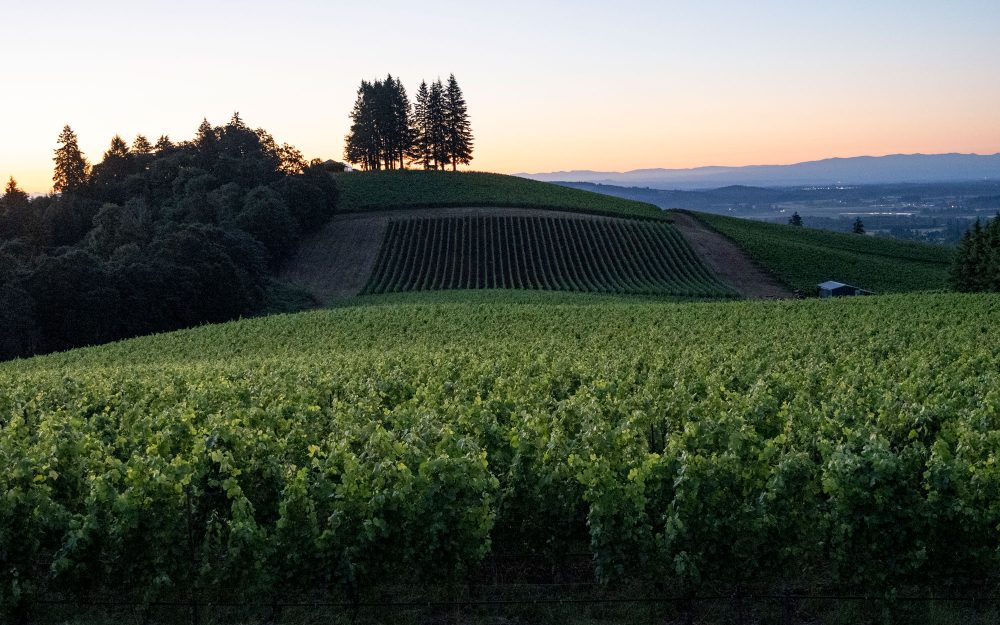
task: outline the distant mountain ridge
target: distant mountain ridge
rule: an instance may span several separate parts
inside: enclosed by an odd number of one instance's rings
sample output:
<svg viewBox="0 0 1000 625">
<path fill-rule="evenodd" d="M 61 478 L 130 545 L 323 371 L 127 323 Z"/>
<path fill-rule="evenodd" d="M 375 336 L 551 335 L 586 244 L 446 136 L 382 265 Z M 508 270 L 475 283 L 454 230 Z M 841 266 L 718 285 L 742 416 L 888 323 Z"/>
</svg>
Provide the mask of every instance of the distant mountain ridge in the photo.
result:
<svg viewBox="0 0 1000 625">
<path fill-rule="evenodd" d="M 604 172 L 581 170 L 515 175 L 547 182 L 583 182 L 660 189 L 702 189 L 736 185 L 771 186 L 830 185 L 848 185 L 898 183 L 960 182 L 986 180 L 1000 180 L 1000 153 L 989 155 L 951 153 L 947 154 L 919 154 L 834 158 L 784 165 L 756 165 L 737 167 L 711 166 L 683 169 L 641 169 L 624 172 Z"/>
</svg>

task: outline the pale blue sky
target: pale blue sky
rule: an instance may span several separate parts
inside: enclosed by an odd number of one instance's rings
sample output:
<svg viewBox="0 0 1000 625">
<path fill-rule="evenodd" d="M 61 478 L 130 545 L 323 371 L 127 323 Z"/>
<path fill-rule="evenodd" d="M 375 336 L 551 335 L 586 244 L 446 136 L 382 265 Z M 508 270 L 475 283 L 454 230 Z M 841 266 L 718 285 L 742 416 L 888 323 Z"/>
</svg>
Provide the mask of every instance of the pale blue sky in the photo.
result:
<svg viewBox="0 0 1000 625">
<path fill-rule="evenodd" d="M 91 160 L 98 159 L 113 133 L 189 138 L 202 117 L 220 124 L 238 109 L 246 120 L 301 148 L 309 156 L 341 158 L 348 114 L 359 79 L 395 74 L 413 90 L 419 81 L 455 73 L 466 93 L 477 138 L 475 168 L 511 172 L 581 168 L 622 170 L 642 167 L 793 162 L 823 157 L 902 152 L 1000 152 L 1000 3 L 995 0 L 928 1 L 600 2 L 280 2 L 27 2 L 2 0 L 5 29 L 0 37 L 6 88 L 0 99 L 0 176 L 13 175 L 32 191 L 48 190 L 52 150 L 62 124 L 72 124 Z"/>
</svg>

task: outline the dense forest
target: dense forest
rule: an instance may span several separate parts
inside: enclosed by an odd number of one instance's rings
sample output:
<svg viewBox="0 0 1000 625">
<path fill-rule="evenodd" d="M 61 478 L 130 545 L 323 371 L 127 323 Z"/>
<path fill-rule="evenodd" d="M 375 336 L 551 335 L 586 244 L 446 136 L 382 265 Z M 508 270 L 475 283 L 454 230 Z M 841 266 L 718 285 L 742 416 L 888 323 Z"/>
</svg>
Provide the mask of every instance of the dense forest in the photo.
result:
<svg viewBox="0 0 1000 625">
<path fill-rule="evenodd" d="M 267 131 L 249 128 L 236 113 L 226 125 L 216 127 L 203 120 L 194 139 L 176 144 L 164 135 L 154 144 L 141 134 L 130 144 L 116 135 L 100 162 L 90 166 L 69 126 L 64 128 L 55 154 L 54 193 L 32 199 L 10 179 L 0 200 L 0 358 L 23 356 L 230 319 L 301 305 L 306 297 L 275 281 L 272 271 L 295 246 L 300 236 L 321 226 L 335 211 L 338 192 L 327 166 L 317 161 L 308 164 L 294 147 L 277 143 Z"/>
<path fill-rule="evenodd" d="M 362 81 L 351 115 L 351 127 L 346 139 L 345 158 L 365 170 L 404 169 L 408 164 L 435 170 L 450 167 L 454 171 L 459 164 L 467 164 L 472 160 L 473 138 L 464 96 L 453 73 L 445 86 L 439 79 L 429 85 L 424 81 L 420 83 L 413 106 L 401 81 L 389 75 L 384 80 Z"/>
</svg>

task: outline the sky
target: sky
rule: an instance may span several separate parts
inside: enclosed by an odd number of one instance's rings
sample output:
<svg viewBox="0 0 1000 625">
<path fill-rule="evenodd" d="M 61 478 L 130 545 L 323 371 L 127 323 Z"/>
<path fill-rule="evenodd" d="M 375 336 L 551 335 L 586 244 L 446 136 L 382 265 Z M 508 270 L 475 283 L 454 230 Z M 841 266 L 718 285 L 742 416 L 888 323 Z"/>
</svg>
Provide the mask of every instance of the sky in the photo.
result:
<svg viewBox="0 0 1000 625">
<path fill-rule="evenodd" d="M 0 94 L 0 177 L 14 176 L 30 193 L 51 189 L 52 155 L 61 128 L 70 123 L 90 161 L 98 161 L 114 134 L 189 139 L 203 118 L 221 125 L 237 110 L 247 123 L 299 148 L 308 157 L 341 159 L 358 82 L 390 74 L 401 77 L 413 95 L 419 82 L 455 74 L 465 94 L 476 140 L 472 169 L 510 173 L 583 169 L 621 171 L 640 168 L 791 163 L 830 157 L 900 153 L 1000 153 L 1000 3 L 995 0 L 778 0 L 450 1 L 397 2 L 170 0 L 68 2 L 0 0 L 0 52 L 5 76 Z"/>
</svg>

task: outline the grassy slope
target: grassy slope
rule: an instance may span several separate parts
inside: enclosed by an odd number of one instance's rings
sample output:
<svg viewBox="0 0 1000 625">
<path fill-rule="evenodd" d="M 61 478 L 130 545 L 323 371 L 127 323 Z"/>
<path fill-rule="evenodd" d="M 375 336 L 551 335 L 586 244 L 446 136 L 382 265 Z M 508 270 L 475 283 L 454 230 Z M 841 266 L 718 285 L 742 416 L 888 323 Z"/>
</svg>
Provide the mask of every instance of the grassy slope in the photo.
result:
<svg viewBox="0 0 1000 625">
<path fill-rule="evenodd" d="M 663 218 L 663 211 L 652 205 L 501 174 L 477 172 L 406 171 L 355 172 L 336 175 L 341 191 L 341 209 L 347 211 L 364 211 L 405 208 L 486 206 L 503 207 L 548 208 L 629 217 Z"/>
<path fill-rule="evenodd" d="M 955 252 L 952 248 L 869 236 L 862 236 L 693 212 L 701 220 L 745 249 L 753 259 L 789 286 L 808 294 L 814 293 L 817 284 L 826 280 L 834 280 L 882 293 L 947 289 L 948 270 Z"/>
</svg>

